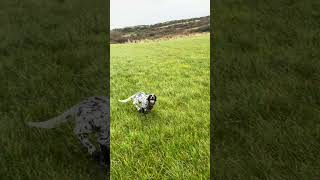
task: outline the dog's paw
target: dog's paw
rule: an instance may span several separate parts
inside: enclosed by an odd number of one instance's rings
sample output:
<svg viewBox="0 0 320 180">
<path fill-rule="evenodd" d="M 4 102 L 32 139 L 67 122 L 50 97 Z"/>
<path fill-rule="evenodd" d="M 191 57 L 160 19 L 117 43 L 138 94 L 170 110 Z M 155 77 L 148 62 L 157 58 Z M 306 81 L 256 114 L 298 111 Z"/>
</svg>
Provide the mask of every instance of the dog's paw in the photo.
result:
<svg viewBox="0 0 320 180">
<path fill-rule="evenodd" d="M 140 108 L 138 111 L 141 113 L 144 113 L 145 112 L 144 108 Z"/>
</svg>

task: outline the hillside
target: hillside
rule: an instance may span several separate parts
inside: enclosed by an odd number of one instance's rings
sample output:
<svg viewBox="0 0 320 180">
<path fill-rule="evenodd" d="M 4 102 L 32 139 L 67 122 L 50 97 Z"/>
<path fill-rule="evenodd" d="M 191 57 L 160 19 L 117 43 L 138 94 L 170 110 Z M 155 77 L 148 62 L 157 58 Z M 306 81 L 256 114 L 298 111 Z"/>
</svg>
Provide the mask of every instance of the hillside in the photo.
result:
<svg viewBox="0 0 320 180">
<path fill-rule="evenodd" d="M 152 25 L 142 25 L 130 27 L 115 29 L 111 30 L 110 35 L 110 43 L 122 43 L 130 41 L 137 41 L 145 39 L 156 39 L 165 37 L 169 37 L 179 35 L 185 35 L 189 34 L 205 32 L 209 32 L 210 28 L 210 16 L 203 17 L 187 19 L 177 20 L 154 24 Z"/>
</svg>

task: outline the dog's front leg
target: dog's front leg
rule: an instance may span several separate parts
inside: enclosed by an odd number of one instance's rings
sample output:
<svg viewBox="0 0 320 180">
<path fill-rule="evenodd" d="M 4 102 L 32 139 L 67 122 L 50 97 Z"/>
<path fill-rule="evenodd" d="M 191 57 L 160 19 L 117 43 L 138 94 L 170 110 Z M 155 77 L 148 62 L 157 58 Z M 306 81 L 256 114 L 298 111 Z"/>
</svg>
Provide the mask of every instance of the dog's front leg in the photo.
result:
<svg viewBox="0 0 320 180">
<path fill-rule="evenodd" d="M 102 159 L 102 164 L 110 167 L 110 149 L 108 145 L 101 145 L 100 143 L 101 154 L 102 152 L 102 157 L 101 161 Z"/>
<path fill-rule="evenodd" d="M 101 159 L 103 164 L 108 165 L 109 167 L 110 161 L 110 148 L 109 150 L 110 144 L 110 133 L 107 126 L 104 127 L 106 128 L 102 128 L 101 131 L 98 136 L 97 141 L 100 146 L 101 154 L 102 152 L 102 157 Z"/>
<path fill-rule="evenodd" d="M 141 108 L 139 105 L 139 101 L 135 100 L 133 102 L 134 106 L 137 108 L 138 112 Z"/>
</svg>

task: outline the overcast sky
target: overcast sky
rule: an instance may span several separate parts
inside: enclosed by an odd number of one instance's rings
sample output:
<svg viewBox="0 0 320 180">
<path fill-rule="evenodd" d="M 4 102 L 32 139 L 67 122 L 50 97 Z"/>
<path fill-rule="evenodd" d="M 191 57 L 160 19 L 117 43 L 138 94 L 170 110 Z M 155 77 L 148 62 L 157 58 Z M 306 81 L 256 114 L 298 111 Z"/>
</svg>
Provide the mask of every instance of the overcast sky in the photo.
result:
<svg viewBox="0 0 320 180">
<path fill-rule="evenodd" d="M 183 19 L 197 17 L 206 16 L 210 14 L 210 0 L 110 0 L 111 8 L 111 21 L 110 23 L 111 29 L 116 28 L 131 26 L 140 25 L 147 25 L 166 21 L 173 20 Z"/>
</svg>

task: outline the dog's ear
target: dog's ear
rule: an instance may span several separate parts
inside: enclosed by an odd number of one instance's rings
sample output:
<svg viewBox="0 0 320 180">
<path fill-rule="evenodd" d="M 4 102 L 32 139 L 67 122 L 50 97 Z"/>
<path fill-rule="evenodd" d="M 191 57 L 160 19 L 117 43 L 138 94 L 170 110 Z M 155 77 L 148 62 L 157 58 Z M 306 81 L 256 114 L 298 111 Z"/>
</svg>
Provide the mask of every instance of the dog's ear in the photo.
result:
<svg viewBox="0 0 320 180">
<path fill-rule="evenodd" d="M 147 99 L 149 102 L 152 95 L 149 95 Z"/>
<path fill-rule="evenodd" d="M 154 93 L 155 102 L 157 99 L 157 97 Z"/>
</svg>

